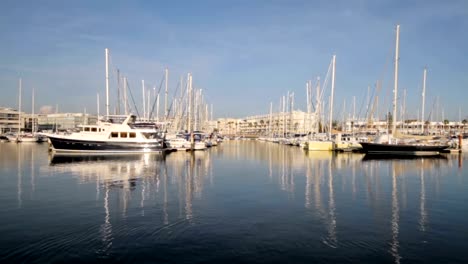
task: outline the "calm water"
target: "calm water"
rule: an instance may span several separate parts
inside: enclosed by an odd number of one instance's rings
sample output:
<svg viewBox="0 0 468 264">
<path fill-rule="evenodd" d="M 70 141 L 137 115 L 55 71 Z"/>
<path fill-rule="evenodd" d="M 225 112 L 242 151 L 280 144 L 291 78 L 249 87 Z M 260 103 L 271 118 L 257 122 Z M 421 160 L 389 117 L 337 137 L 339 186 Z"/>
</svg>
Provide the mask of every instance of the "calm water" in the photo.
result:
<svg viewBox="0 0 468 264">
<path fill-rule="evenodd" d="M 165 156 L 152 154 L 131 156 L 66 158 L 48 156 L 47 145 L 0 143 L 0 263 L 84 262 L 223 263 L 231 262 L 261 263 L 468 263 L 468 159 L 454 155 L 441 159 L 383 160 L 370 160 L 359 154 L 333 154 L 319 153 L 307 154 L 298 148 L 253 141 L 230 141 L 204 152 L 175 152 Z"/>
</svg>

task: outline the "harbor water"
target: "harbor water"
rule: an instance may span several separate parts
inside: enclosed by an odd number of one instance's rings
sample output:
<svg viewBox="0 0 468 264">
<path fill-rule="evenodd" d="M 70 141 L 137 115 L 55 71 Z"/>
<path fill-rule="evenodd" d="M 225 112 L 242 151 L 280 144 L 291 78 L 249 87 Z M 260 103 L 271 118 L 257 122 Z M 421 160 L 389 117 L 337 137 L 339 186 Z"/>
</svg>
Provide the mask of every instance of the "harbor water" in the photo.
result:
<svg viewBox="0 0 468 264">
<path fill-rule="evenodd" d="M 55 263 L 59 262 L 82 263 L 98 262 L 121 263 L 351 263 L 468 263 L 468 180 L 467 157 L 450 154 L 437 158 L 395 159 L 378 159 L 354 153 L 306 152 L 298 148 L 271 143 L 246 140 L 242 141 L 227 141 L 205 151 L 111 156 L 54 156 L 49 153 L 47 144 L 32 144 L 0 143 L 0 263 Z"/>
</svg>

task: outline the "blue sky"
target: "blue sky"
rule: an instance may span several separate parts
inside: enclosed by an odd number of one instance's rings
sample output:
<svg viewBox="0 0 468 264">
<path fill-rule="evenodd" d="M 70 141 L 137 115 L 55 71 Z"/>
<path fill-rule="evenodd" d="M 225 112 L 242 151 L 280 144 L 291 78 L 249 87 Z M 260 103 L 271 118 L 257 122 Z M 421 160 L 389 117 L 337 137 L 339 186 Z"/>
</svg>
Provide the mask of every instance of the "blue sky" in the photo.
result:
<svg viewBox="0 0 468 264">
<path fill-rule="evenodd" d="M 416 117 L 420 105 L 423 67 L 427 66 L 426 119 L 432 114 L 458 120 L 459 107 L 464 119 L 468 114 L 468 6 L 468 1 L 461 0 L 441 1 L 260 1 L 235 0 L 231 1 L 2 1 L 0 12 L 0 106 L 17 107 L 18 79 L 23 78 L 23 109 L 29 112 L 31 108 L 31 89 L 36 88 L 36 113 L 41 106 L 59 106 L 59 111 L 96 113 L 96 93 L 101 95 L 101 109 L 104 109 L 105 80 L 104 75 L 104 49 L 109 47 L 111 55 L 111 71 L 118 69 L 128 78 L 135 97 L 140 101 L 142 79 L 151 87 L 160 83 L 165 66 L 169 68 L 169 86 L 172 93 L 180 76 L 192 71 L 195 88 L 203 89 L 207 100 L 213 104 L 215 117 L 241 117 L 269 112 L 270 101 L 277 110 L 280 97 L 289 91 L 295 93 L 295 108 L 305 110 L 305 84 L 308 79 L 324 78 L 333 53 L 337 56 L 335 111 L 337 116 L 342 116 L 344 100 L 349 112 L 352 99 L 356 95 L 357 113 L 366 98 L 368 85 L 373 89 L 377 80 L 384 79 L 379 109 L 382 114 L 390 109 L 393 83 L 393 60 L 396 23 L 401 25 L 399 90 L 407 89 L 407 106 L 410 117 Z M 111 84 L 115 89 L 115 72 Z"/>
</svg>

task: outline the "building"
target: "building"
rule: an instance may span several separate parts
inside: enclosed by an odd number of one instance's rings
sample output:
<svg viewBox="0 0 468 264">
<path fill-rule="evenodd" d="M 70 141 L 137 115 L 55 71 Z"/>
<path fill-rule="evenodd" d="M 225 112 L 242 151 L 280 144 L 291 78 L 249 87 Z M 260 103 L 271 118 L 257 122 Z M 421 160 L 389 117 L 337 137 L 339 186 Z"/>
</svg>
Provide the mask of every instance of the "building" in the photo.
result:
<svg viewBox="0 0 468 264">
<path fill-rule="evenodd" d="M 20 113 L 16 110 L 11 108 L 1 107 L 0 108 L 0 134 L 2 134 L 8 132 L 17 132 L 19 131 L 19 127 L 23 127 L 24 125 L 25 124 L 20 124 L 19 121 Z"/>
<path fill-rule="evenodd" d="M 239 128 L 239 124 L 241 121 L 241 119 L 229 118 L 219 118 L 216 122 L 216 128 L 220 134 L 225 135 L 233 136 L 238 134 Z"/>
<path fill-rule="evenodd" d="M 229 118 L 221 118 L 217 120 L 217 128 L 220 134 L 227 135 L 252 136 L 276 136 L 296 134 L 305 134 L 309 132 L 318 131 L 318 126 L 315 121 L 316 119 L 314 114 L 309 115 L 305 112 L 301 111 L 294 111 L 290 112 L 283 112 L 268 114 L 251 116 L 239 119 Z"/>
<path fill-rule="evenodd" d="M 96 124 L 97 120 L 97 116 L 92 116 L 88 114 L 78 113 L 67 113 L 45 114 L 26 114 L 23 112 L 19 112 L 15 109 L 3 107 L 0 107 L 0 134 L 10 132 L 15 133 L 19 131 L 30 131 L 37 130 L 35 131 L 52 130 L 71 130 L 81 125 L 85 125 Z"/>
<path fill-rule="evenodd" d="M 97 117 L 82 113 L 56 113 L 54 114 L 40 114 L 36 115 L 37 117 L 37 122 L 38 130 L 72 130 L 76 128 L 80 125 L 91 125 L 97 123 Z"/>
</svg>

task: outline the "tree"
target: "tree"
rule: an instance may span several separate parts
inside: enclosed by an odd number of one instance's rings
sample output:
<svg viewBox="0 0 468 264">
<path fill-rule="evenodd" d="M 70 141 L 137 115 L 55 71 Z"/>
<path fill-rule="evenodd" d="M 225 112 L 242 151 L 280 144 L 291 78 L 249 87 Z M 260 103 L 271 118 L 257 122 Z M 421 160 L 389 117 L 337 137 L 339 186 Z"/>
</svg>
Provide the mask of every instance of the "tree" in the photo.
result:
<svg viewBox="0 0 468 264">
<path fill-rule="evenodd" d="M 391 127 L 393 123 L 393 117 L 391 112 L 388 112 L 388 113 L 385 118 L 386 118 L 386 119 L 388 123 L 389 127 Z"/>
</svg>

